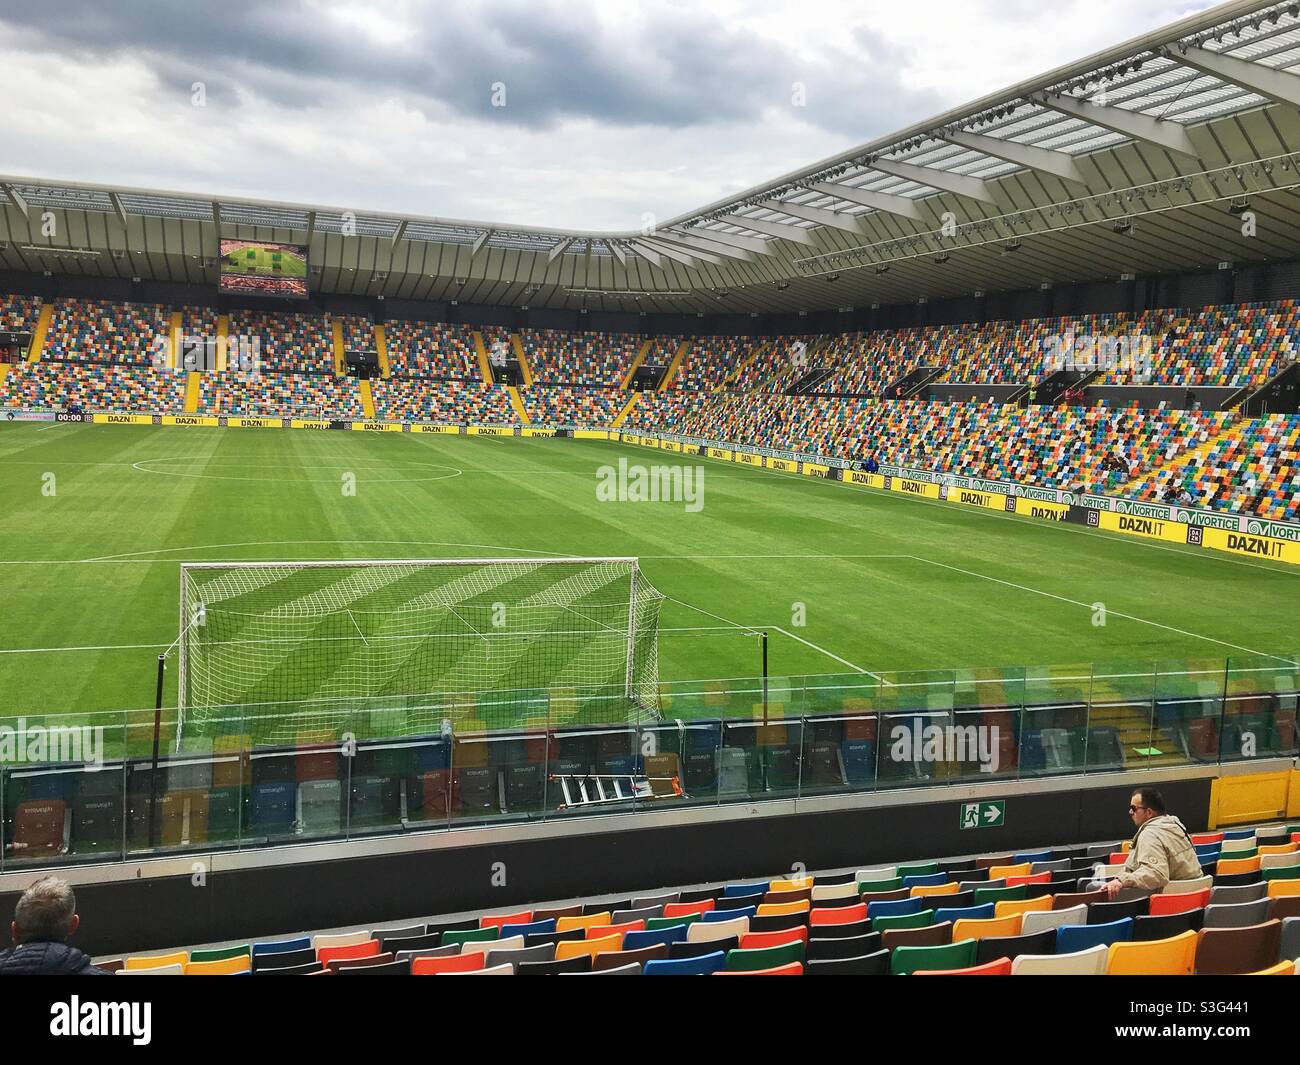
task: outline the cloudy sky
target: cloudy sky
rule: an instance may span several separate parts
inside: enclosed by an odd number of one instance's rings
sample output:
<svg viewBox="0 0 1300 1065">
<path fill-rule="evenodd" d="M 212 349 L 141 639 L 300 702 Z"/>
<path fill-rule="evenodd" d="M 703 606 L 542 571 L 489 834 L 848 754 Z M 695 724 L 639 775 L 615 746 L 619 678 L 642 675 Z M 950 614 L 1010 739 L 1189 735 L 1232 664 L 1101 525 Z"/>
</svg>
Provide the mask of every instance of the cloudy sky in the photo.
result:
<svg viewBox="0 0 1300 1065">
<path fill-rule="evenodd" d="M 259 197 L 519 224 L 595 229 L 638 229 L 647 211 L 662 220 L 1210 6 L 1205 0 L 692 0 L 518 0 L 369 2 L 365 0 L 0 0 L 0 173 Z"/>
</svg>

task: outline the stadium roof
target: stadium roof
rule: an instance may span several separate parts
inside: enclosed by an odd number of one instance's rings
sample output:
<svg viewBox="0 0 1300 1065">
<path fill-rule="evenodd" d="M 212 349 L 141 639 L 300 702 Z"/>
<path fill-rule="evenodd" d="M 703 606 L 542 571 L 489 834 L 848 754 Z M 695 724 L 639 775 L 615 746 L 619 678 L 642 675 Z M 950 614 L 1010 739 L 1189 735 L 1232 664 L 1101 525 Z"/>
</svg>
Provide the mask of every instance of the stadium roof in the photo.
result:
<svg viewBox="0 0 1300 1065">
<path fill-rule="evenodd" d="M 575 309 L 669 312 L 763 312 L 854 308 L 966 294 L 1300 257 L 1300 4 L 1235 0 L 645 230 L 582 232 L 16 177 L 0 177 L 0 269 L 214 284 L 217 235 L 309 243 L 313 289 L 347 294 Z M 53 236 L 42 235 L 42 213 L 51 208 L 63 216 Z M 1242 210 L 1254 212 L 1254 234 L 1244 233 Z"/>
</svg>

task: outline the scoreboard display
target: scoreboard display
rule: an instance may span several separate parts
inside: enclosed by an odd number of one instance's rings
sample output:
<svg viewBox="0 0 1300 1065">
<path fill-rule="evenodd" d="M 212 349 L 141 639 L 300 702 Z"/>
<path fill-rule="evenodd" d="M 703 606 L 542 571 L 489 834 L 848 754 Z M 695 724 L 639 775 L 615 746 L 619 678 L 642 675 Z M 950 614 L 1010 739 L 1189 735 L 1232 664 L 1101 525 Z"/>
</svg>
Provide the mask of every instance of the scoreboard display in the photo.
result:
<svg viewBox="0 0 1300 1065">
<path fill-rule="evenodd" d="M 221 293 L 298 298 L 308 297 L 308 268 L 307 249 L 305 245 L 238 239 L 222 239 L 220 243 L 218 288 Z"/>
</svg>

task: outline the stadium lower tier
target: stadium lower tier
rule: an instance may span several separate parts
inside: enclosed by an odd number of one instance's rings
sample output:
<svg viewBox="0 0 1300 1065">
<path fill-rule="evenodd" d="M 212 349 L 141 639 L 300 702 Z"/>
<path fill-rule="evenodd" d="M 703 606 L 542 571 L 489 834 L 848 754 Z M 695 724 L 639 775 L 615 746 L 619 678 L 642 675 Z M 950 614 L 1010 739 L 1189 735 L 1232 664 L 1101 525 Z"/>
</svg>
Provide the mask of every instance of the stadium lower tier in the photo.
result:
<svg viewBox="0 0 1300 1065">
<path fill-rule="evenodd" d="M 426 381 L 396 378 L 373 380 L 371 385 L 376 417 L 383 420 L 452 424 L 477 423 L 497 425 L 517 425 L 520 419 L 511 405 L 507 390 L 499 387 L 487 388 L 476 382 L 441 380 Z"/>
<path fill-rule="evenodd" d="M 21 409 L 55 411 L 74 406 L 111 412 L 143 412 L 180 410 L 184 399 L 184 375 L 143 366 L 108 364 L 46 362 L 12 366 L 0 379 L 0 409 Z"/>
<path fill-rule="evenodd" d="M 907 862 L 801 876 L 760 876 L 740 881 L 463 915 L 102 960 L 100 966 L 119 975 L 1152 975 L 1294 975 L 1300 958 L 1300 823 L 1193 834 L 1203 874 L 1195 879 L 1171 882 L 1155 894 L 1125 888 L 1112 900 L 1093 884 L 1119 874 L 1129 842 Z"/>
<path fill-rule="evenodd" d="M 532 424 L 605 428 L 611 425 L 629 398 L 629 393 L 614 389 L 556 387 L 546 388 L 533 386 L 519 391 Z"/>
<path fill-rule="evenodd" d="M 257 374 L 253 375 L 222 374 L 201 376 L 198 412 L 205 415 L 255 416 L 293 416 L 329 419 L 362 419 L 364 415 L 357 382 L 349 378 L 338 378 L 325 374 Z"/>
</svg>

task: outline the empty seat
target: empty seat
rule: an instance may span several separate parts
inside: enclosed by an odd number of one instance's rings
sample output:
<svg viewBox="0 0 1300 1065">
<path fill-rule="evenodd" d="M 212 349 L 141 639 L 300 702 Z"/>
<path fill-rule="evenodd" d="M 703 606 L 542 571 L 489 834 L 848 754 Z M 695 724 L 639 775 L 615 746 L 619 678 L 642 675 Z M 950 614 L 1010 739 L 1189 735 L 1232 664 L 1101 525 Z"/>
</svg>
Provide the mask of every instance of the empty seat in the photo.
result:
<svg viewBox="0 0 1300 1065">
<path fill-rule="evenodd" d="M 1268 887 L 1266 882 L 1261 881 L 1254 884 L 1227 887 L 1221 886 L 1216 886 L 1212 889 L 1209 905 L 1231 904 L 1255 901 L 1267 897 Z"/>
<path fill-rule="evenodd" d="M 1108 945 L 1131 940 L 1134 918 L 1126 917 L 1120 920 L 1097 924 L 1062 926 L 1057 929 L 1057 949 L 1059 953 L 1076 953 L 1098 944 Z"/>
<path fill-rule="evenodd" d="M 1051 955 L 1022 955 L 1012 960 L 1012 975 L 1100 975 L 1105 974 L 1109 948 L 1106 944 L 1099 944 L 1084 950 L 1072 953 Z"/>
<path fill-rule="evenodd" d="M 1099 924 L 1108 923 L 1128 917 L 1145 916 L 1149 911 L 1149 901 L 1146 897 L 1127 901 L 1097 902 L 1088 907 L 1088 924 Z"/>
<path fill-rule="evenodd" d="M 411 964 L 412 975 L 435 975 L 446 973 L 467 972 L 484 968 L 485 958 L 483 952 L 472 952 L 438 958 L 418 958 L 413 960 Z"/>
<path fill-rule="evenodd" d="M 1200 891 L 1211 888 L 1213 884 L 1213 877 L 1207 875 L 1198 878 L 1182 880 L 1172 880 L 1167 883 L 1160 893 L 1165 894 L 1180 894 Z"/>
<path fill-rule="evenodd" d="M 1199 909 L 1172 914 L 1138 916 L 1134 918 L 1133 933 L 1132 940 L 1137 941 L 1148 941 L 1171 938 L 1187 931 L 1198 931 L 1201 927 L 1204 916 L 1207 911 Z"/>
<path fill-rule="evenodd" d="M 1006 917 L 998 917 L 983 919 L 959 919 L 954 923 L 953 934 L 954 941 L 959 941 L 967 938 L 978 939 L 997 937 L 1016 936 L 1020 934 L 1023 918 L 1019 913 Z"/>
<path fill-rule="evenodd" d="M 1262 923 L 1269 918 L 1269 899 L 1263 898 L 1254 901 L 1231 903 L 1212 904 L 1207 906 L 1204 911 L 1202 927 L 1207 928 L 1238 928 Z"/>
<path fill-rule="evenodd" d="M 1155 895 L 1150 898 L 1149 915 L 1156 916 L 1163 914 L 1176 913 L 1205 907 L 1209 901 L 1210 889 L 1205 888 L 1198 891 L 1172 895 Z"/>
<path fill-rule="evenodd" d="M 805 944 L 801 941 L 783 945 L 749 950 L 737 949 L 727 952 L 726 969 L 733 972 L 767 970 L 783 966 L 793 962 L 803 963 Z"/>
<path fill-rule="evenodd" d="M 1012 959 L 1003 957 L 968 968 L 930 971 L 924 970 L 918 970 L 912 975 L 921 976 L 1009 976 L 1012 971 Z"/>
<path fill-rule="evenodd" d="M 1168 939 L 1140 942 L 1113 942 L 1108 949 L 1106 973 L 1110 975 L 1192 975 L 1197 949 L 1197 932 L 1188 931 Z"/>
<path fill-rule="evenodd" d="M 1279 960 L 1282 924 L 1279 920 L 1270 920 L 1255 925 L 1240 927 L 1204 928 L 1200 933 L 1186 933 L 1199 936 L 1195 951 L 1195 970 L 1200 975 L 1233 975 L 1250 973 L 1270 966 Z"/>
<path fill-rule="evenodd" d="M 887 950 L 882 949 L 868 954 L 842 958 L 809 960 L 805 966 L 806 975 L 843 975 L 864 976 L 887 975 L 890 971 L 891 952 Z"/>
<path fill-rule="evenodd" d="M 656 960 L 647 962 L 642 969 L 644 975 L 708 975 L 725 969 L 727 955 L 719 951 L 693 958 Z"/>
<path fill-rule="evenodd" d="M 906 975 L 921 970 L 934 970 L 966 968 L 975 964 L 977 945 L 975 940 L 971 939 L 947 944 L 932 946 L 900 946 L 892 951 L 890 970 L 892 975 Z"/>
<path fill-rule="evenodd" d="M 1054 909 L 1043 911 L 1034 911 L 1023 914 L 1022 933 L 1027 934 L 1072 924 L 1086 924 L 1087 908 L 1083 903 L 1067 909 Z"/>
<path fill-rule="evenodd" d="M 807 960 L 828 960 L 853 957 L 860 957 L 875 953 L 883 947 L 882 934 L 873 932 L 854 937 L 826 939 L 813 938 L 807 943 L 805 956 Z"/>
</svg>

